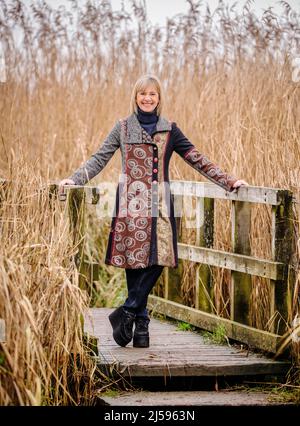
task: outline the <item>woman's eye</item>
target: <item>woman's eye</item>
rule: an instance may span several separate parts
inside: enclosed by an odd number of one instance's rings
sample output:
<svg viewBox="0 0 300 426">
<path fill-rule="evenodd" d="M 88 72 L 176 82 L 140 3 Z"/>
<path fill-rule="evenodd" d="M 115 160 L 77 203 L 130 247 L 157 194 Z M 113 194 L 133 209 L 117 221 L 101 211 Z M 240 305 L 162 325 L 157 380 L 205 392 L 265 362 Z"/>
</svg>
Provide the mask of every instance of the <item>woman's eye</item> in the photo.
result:
<svg viewBox="0 0 300 426">
<path fill-rule="evenodd" d="M 144 92 L 139 92 L 139 95 L 144 96 L 146 96 L 148 94 Z M 158 95 L 154 92 L 155 93 L 149 93 L 150 96 L 154 96 Z"/>
</svg>

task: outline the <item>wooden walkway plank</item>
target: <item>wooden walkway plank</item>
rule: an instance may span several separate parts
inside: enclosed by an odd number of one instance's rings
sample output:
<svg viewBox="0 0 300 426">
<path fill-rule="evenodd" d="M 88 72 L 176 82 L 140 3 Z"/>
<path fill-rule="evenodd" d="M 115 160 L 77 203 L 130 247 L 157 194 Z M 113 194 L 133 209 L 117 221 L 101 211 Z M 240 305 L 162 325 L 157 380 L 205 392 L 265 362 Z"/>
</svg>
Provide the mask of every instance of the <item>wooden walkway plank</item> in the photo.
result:
<svg viewBox="0 0 300 426">
<path fill-rule="evenodd" d="M 138 392 L 122 392 L 115 396 L 104 396 L 100 394 L 99 397 L 105 404 L 115 406 L 190 406 L 268 406 L 281 405 L 283 404 L 270 393 L 264 392 L 230 391 L 223 390 L 219 391 L 194 391 L 190 392 L 184 391 L 162 392 L 152 392 L 148 391 Z M 291 405 L 286 403 L 283 405 Z"/>
<path fill-rule="evenodd" d="M 234 375 L 286 374 L 291 363 L 284 361 L 278 361 L 250 352 L 240 350 L 234 346 L 212 344 L 206 341 L 201 334 L 191 331 L 182 331 L 177 329 L 176 325 L 152 318 L 150 322 L 150 348 L 133 348 L 132 343 L 123 348 L 115 343 L 112 336 L 112 329 L 107 316 L 113 310 L 106 308 L 91 308 L 85 318 L 85 332 L 96 337 L 98 341 L 98 353 L 97 360 L 101 369 L 107 373 L 112 371 L 119 372 L 124 376 L 134 377 L 159 376 L 201 376 Z"/>
</svg>

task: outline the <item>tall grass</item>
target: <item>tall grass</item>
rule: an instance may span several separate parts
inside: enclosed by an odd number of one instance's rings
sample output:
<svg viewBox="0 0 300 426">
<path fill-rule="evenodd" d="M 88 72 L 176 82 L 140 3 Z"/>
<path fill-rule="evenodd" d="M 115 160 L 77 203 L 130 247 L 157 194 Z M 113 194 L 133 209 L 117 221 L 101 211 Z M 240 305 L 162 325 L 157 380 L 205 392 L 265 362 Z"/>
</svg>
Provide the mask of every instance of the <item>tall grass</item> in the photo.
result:
<svg viewBox="0 0 300 426">
<path fill-rule="evenodd" d="M 76 286 L 76 271 L 69 257 L 73 249 L 66 226 L 66 216 L 59 212 L 59 221 L 54 223 L 43 191 L 38 191 L 50 180 L 59 180 L 69 175 L 95 151 L 118 118 L 127 116 L 132 85 L 140 73 L 149 72 L 157 74 L 163 82 L 166 94 L 164 115 L 175 122 L 198 148 L 225 170 L 256 185 L 293 189 L 299 202 L 299 160 L 300 108 L 299 83 L 293 80 L 293 58 L 300 53 L 299 17 L 286 2 L 281 2 L 281 12 L 277 15 L 270 9 L 258 20 L 248 0 L 241 13 L 220 3 L 214 12 L 200 2 L 189 0 L 189 12 L 166 20 L 165 28 L 150 25 L 142 2 L 131 0 L 131 11 L 113 12 L 109 1 L 88 1 L 83 5 L 75 0 L 70 0 L 71 12 L 62 7 L 56 11 L 44 2 L 4 1 L 0 5 L 0 32 L 7 70 L 7 82 L 0 84 L 0 175 L 14 182 L 1 209 L 0 277 L 1 281 L 0 317 L 6 318 L 8 332 L 4 364 L 1 368 L 0 402 L 6 404 L 63 404 L 73 400 L 77 403 L 85 398 L 88 388 L 82 389 L 79 384 L 83 371 L 91 378 L 93 369 L 82 350 L 79 316 L 87 307 L 85 296 Z M 264 207 L 256 207 L 253 212 L 251 236 L 252 254 L 270 258 L 270 212 Z M 252 295 L 252 324 L 260 328 L 268 329 L 270 306 L 270 284 L 265 280 L 254 279 Z M 217 204 L 216 217 L 215 248 L 230 250 L 230 206 Z M 222 316 L 228 317 L 230 275 L 225 270 L 215 271 L 215 310 Z M 198 173 L 174 155 L 171 165 L 171 179 L 202 180 Z M 121 155 L 117 153 L 95 182 L 117 180 Z M 65 369 L 73 353 L 80 355 L 80 369 L 76 372 L 75 389 L 68 389 L 68 373 Z M 191 301 L 194 290 L 193 268 L 187 263 L 182 286 L 185 299 Z M 298 250 L 294 263 L 297 279 L 292 296 L 293 316 L 299 311 Z M 106 288 L 109 280 L 114 284 L 115 268 L 103 266 L 103 285 L 99 284 L 100 289 Z M 299 208 L 295 203 L 295 236 L 299 236 Z M 103 262 L 105 245 L 101 244 L 95 256 Z M 107 238 L 108 225 L 99 225 L 99 233 Z M 299 359 L 299 344 L 294 344 L 295 360 Z M 192 241 L 195 232 L 190 231 L 183 237 Z"/>
<path fill-rule="evenodd" d="M 11 181 L 5 192 L 1 194 L 3 199 L 0 210 L 1 224 L 0 283 L 0 307 L 1 317 L 6 321 L 6 343 L 1 345 L 0 386 L 0 405 L 33 405 L 88 404 L 93 401 L 93 376 L 95 367 L 84 351 L 81 321 L 81 317 L 87 305 L 87 296 L 77 287 L 78 273 L 75 265 L 70 258 L 75 255 L 65 211 L 56 204 L 50 203 L 46 185 L 30 166 L 22 158 L 22 154 L 18 154 L 19 169 L 12 168 Z"/>
</svg>

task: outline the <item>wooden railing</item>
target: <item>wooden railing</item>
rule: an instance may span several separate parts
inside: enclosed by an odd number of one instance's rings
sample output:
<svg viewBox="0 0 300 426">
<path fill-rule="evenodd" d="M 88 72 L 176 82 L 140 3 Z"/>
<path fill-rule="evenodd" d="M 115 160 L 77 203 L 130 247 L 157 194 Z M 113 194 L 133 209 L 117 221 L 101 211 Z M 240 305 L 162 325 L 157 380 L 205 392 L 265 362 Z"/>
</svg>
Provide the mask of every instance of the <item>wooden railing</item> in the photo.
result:
<svg viewBox="0 0 300 426">
<path fill-rule="evenodd" d="M 179 260 L 187 260 L 196 264 L 196 283 L 194 307 L 183 305 L 180 294 L 180 269 L 166 268 L 163 275 L 164 297 L 159 297 L 152 294 L 149 298 L 149 307 L 155 311 L 213 332 L 219 324 L 224 326 L 227 337 L 267 351 L 275 353 L 282 342 L 283 336 L 291 322 L 291 290 L 294 283 L 294 275 L 290 263 L 293 252 L 293 220 L 292 211 L 293 193 L 287 190 L 259 187 L 241 187 L 236 193 L 230 193 L 211 183 L 176 181 L 171 181 L 171 187 L 176 211 L 180 211 L 185 196 L 196 197 L 196 245 L 178 243 Z M 99 273 L 99 264 L 87 261 L 84 254 L 85 216 L 85 205 L 101 203 L 101 193 L 98 187 L 86 186 L 65 186 L 65 198 L 60 197 L 62 202 L 67 198 L 69 214 L 74 240 L 78 247 L 76 263 L 80 273 L 80 287 L 97 280 Z M 251 256 L 250 240 L 251 208 L 254 202 L 271 206 L 272 223 L 271 230 L 271 244 L 272 260 L 262 259 Z M 269 331 L 261 330 L 251 326 L 250 315 L 251 276 L 257 276 L 269 279 L 271 287 L 271 309 L 270 316 L 272 320 Z M 214 241 L 214 199 L 230 200 L 232 211 L 232 253 L 213 249 Z M 212 313 L 213 289 L 211 267 L 225 268 L 231 270 L 230 313 L 230 319 L 224 318 Z M 50 187 L 50 199 L 57 199 L 58 185 L 54 182 Z M 181 219 L 177 218 L 178 227 Z"/>
<path fill-rule="evenodd" d="M 282 335 L 287 331 L 287 327 L 291 322 L 291 289 L 294 277 L 290 262 L 293 249 L 293 241 L 292 192 L 287 190 L 258 187 L 242 187 L 235 193 L 229 193 L 211 183 L 185 182 L 172 182 L 171 187 L 177 205 L 183 202 L 183 196 L 191 196 L 196 197 L 196 223 L 201 224 L 196 229 L 196 245 L 178 243 L 179 258 L 195 262 L 198 266 L 196 270 L 195 309 L 180 303 L 180 279 L 174 279 L 174 271 L 164 274 L 164 297 L 150 296 L 150 307 L 155 311 L 208 330 L 213 332 L 219 324 L 223 325 L 227 336 L 233 339 L 264 350 L 275 353 L 278 349 L 282 342 Z M 251 208 L 254 203 L 266 204 L 271 206 L 272 225 L 271 230 L 271 244 L 272 260 L 262 259 L 251 256 L 250 240 L 251 214 Z M 257 276 L 270 279 L 271 293 L 270 331 L 261 330 L 250 326 L 250 312 L 251 276 Z M 214 233 L 214 199 L 225 199 L 231 201 L 232 217 L 231 231 L 232 241 L 232 253 L 213 249 Z M 231 273 L 230 312 L 230 319 L 226 319 L 212 313 L 213 292 L 211 266 L 229 269 Z"/>
</svg>

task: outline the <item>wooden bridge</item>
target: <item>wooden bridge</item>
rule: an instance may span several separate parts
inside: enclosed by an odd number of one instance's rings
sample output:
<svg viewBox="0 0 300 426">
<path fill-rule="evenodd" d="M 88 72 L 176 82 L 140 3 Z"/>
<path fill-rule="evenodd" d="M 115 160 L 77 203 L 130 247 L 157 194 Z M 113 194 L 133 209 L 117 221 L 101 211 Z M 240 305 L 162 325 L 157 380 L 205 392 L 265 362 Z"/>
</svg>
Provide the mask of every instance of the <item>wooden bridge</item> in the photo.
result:
<svg viewBox="0 0 300 426">
<path fill-rule="evenodd" d="M 291 296 L 295 278 L 295 271 L 291 264 L 293 250 L 293 193 L 288 190 L 250 186 L 240 188 L 238 192 L 230 193 L 211 183 L 172 181 L 171 188 L 174 198 L 175 210 L 181 211 L 185 195 L 196 199 L 196 245 L 178 243 L 179 261 L 187 260 L 196 265 L 196 278 L 195 299 L 190 307 L 184 304 L 180 293 L 182 265 L 176 270 L 166 267 L 160 282 L 160 291 L 154 290 L 149 299 L 149 307 L 153 317 L 150 323 L 151 345 L 148 349 L 133 348 L 131 344 L 124 348 L 118 347 L 112 339 L 112 331 L 107 319 L 109 309 L 92 307 L 84 320 L 84 329 L 94 350 L 93 354 L 102 370 L 129 378 L 140 377 L 219 376 L 246 376 L 285 375 L 290 367 L 287 351 L 285 358 L 280 360 L 274 357 L 290 331 L 292 321 Z M 65 187 L 65 197 L 60 197 L 61 202 L 67 200 L 70 223 L 73 231 L 74 241 L 79 247 L 75 260 L 80 273 L 80 286 L 89 290 L 99 275 L 99 264 L 88 261 L 85 255 L 85 209 L 101 202 L 103 195 L 98 187 L 69 186 Z M 271 230 L 271 259 L 263 259 L 252 256 L 250 245 L 251 208 L 254 203 L 263 204 L 271 208 L 272 225 Z M 263 277 L 271 281 L 271 319 L 268 331 L 251 326 L 250 308 L 251 276 Z M 216 199 L 231 201 L 232 252 L 214 250 L 214 211 Z M 213 292 L 211 266 L 231 270 L 230 309 L 230 318 L 224 318 L 213 313 L 212 308 Z M 191 331 L 179 331 L 174 324 L 156 319 L 157 314 L 190 324 L 201 329 L 213 332 L 221 325 L 229 341 L 240 344 L 223 346 L 205 342 L 201 334 Z M 50 187 L 50 201 L 56 201 L 59 186 L 54 182 Z M 255 353 L 252 349 L 264 350 L 264 355 Z M 179 231 L 180 216 L 177 221 Z"/>
<path fill-rule="evenodd" d="M 236 193 L 230 193 L 211 183 L 173 181 L 170 188 L 174 197 L 175 212 L 181 211 L 184 197 L 194 197 L 196 201 L 196 245 L 178 243 L 179 259 L 197 263 L 195 298 L 193 308 L 182 303 L 180 289 L 182 269 L 165 268 L 160 284 L 160 295 L 153 293 L 149 298 L 149 307 L 153 315 L 158 314 L 213 332 L 221 325 L 228 338 L 252 348 L 259 349 L 274 357 L 290 329 L 292 318 L 290 298 L 294 281 L 294 271 L 291 264 L 293 249 L 293 195 L 291 191 L 279 189 L 258 187 L 241 187 Z M 92 309 L 91 313 L 96 328 L 92 328 L 90 321 L 86 322 L 86 331 L 99 339 L 99 362 L 104 368 L 119 365 L 120 371 L 128 376 L 141 375 L 165 375 L 168 371 L 171 376 L 183 375 L 272 374 L 287 372 L 288 363 L 253 354 L 248 356 L 231 347 L 207 346 L 199 335 L 176 331 L 172 325 L 157 321 L 152 322 L 152 344 L 149 350 L 126 349 L 116 347 L 112 339 L 110 327 L 107 327 L 107 310 Z M 270 206 L 272 219 L 271 236 L 271 246 L 272 259 L 262 259 L 251 256 L 250 242 L 251 208 L 254 202 Z M 257 276 L 269 279 L 271 287 L 271 308 L 270 317 L 273 318 L 268 331 L 252 327 L 250 321 L 250 306 L 251 276 Z M 65 187 L 69 197 L 70 216 L 76 239 L 84 237 L 84 214 L 86 205 L 101 203 L 101 193 L 98 187 L 80 187 Z M 214 203 L 216 199 L 230 200 L 232 212 L 232 253 L 213 249 L 214 237 Z M 230 319 L 221 317 L 212 313 L 211 302 L 213 294 L 211 266 L 229 269 L 231 273 L 230 310 Z M 84 244 L 79 248 L 78 266 L 85 279 L 85 286 L 97 278 L 99 265 L 86 263 L 84 256 Z M 177 220 L 179 234 L 180 216 Z"/>
<path fill-rule="evenodd" d="M 94 336 L 93 356 L 99 368 L 106 377 L 110 377 L 114 382 L 128 389 L 128 385 L 132 384 L 134 388 L 142 386 L 143 390 L 127 392 L 120 392 L 116 395 L 99 394 L 102 401 L 109 405 L 202 405 L 239 405 L 276 405 L 276 400 L 270 400 L 268 393 L 259 391 L 245 392 L 234 388 L 229 391 L 231 384 L 250 382 L 268 379 L 280 382 L 285 380 L 285 376 L 291 366 L 287 360 L 274 360 L 265 356 L 254 353 L 241 346 L 231 344 L 221 345 L 208 340 L 196 331 L 183 331 L 174 324 L 169 322 L 156 319 L 154 310 L 149 326 L 150 336 L 150 348 L 133 348 L 132 343 L 124 347 L 117 346 L 112 337 L 112 331 L 108 316 L 112 309 L 104 308 L 91 308 L 85 319 L 85 332 L 90 336 Z"/>
<path fill-rule="evenodd" d="M 129 378 L 136 377 L 162 377 L 166 380 L 174 377 L 183 376 L 192 377 L 199 376 L 206 377 L 229 376 L 277 375 L 282 376 L 286 373 L 289 363 L 285 360 L 276 361 L 252 352 L 237 345 L 223 345 L 210 342 L 197 332 L 180 330 L 175 324 L 153 318 L 150 322 L 150 336 L 151 342 L 149 348 L 135 348 L 130 344 L 124 348 L 117 345 L 112 338 L 112 331 L 108 316 L 112 309 L 104 308 L 92 308 L 85 319 L 85 331 L 97 339 L 97 347 L 95 353 L 98 363 L 103 372 L 109 375 L 113 372 L 116 377 L 121 373 L 125 377 Z"/>
</svg>

